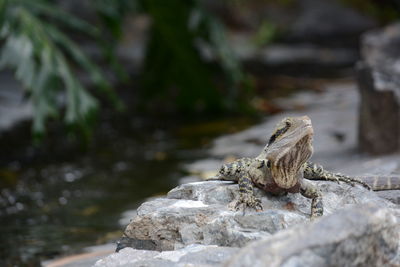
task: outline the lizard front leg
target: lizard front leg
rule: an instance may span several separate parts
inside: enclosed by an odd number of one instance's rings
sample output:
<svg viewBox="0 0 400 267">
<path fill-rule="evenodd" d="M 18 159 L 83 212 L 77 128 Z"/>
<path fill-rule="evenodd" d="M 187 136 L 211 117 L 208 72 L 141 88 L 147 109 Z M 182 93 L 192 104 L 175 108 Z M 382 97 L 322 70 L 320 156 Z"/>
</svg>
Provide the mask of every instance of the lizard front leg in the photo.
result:
<svg viewBox="0 0 400 267">
<path fill-rule="evenodd" d="M 262 211 L 263 209 L 261 204 L 261 200 L 255 197 L 254 192 L 254 187 L 253 183 L 249 177 L 247 176 L 243 176 L 238 179 L 239 190 L 239 198 L 234 204 L 234 209 L 237 210 L 243 210 L 243 213 L 247 207 L 252 208 L 256 210 L 257 211 Z"/>
<path fill-rule="evenodd" d="M 353 186 L 357 183 L 365 187 L 371 191 L 371 187 L 366 183 L 356 178 L 347 176 L 339 173 L 334 173 L 324 170 L 322 166 L 314 164 L 310 162 L 306 162 L 305 165 L 303 174 L 305 179 L 314 180 L 323 180 L 334 181 L 338 182 L 341 181 L 349 184 Z"/>
<path fill-rule="evenodd" d="M 310 182 L 306 180 L 302 179 L 301 182 L 300 192 L 304 197 L 313 199 L 312 200 L 311 207 L 311 219 L 318 217 L 323 215 L 323 210 L 322 195 L 318 188 Z"/>
</svg>

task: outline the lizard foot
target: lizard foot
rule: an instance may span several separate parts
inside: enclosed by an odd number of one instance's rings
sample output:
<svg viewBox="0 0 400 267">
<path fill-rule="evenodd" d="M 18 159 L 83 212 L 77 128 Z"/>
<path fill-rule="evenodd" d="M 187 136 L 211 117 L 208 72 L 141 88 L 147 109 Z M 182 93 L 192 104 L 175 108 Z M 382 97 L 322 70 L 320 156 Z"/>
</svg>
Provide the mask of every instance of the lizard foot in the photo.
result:
<svg viewBox="0 0 400 267">
<path fill-rule="evenodd" d="M 241 195 L 238 200 L 232 203 L 232 209 L 236 211 L 243 211 L 243 215 L 244 214 L 246 209 L 249 208 L 251 208 L 259 212 L 263 210 L 263 208 L 261 204 L 261 200 L 252 195 Z"/>
</svg>

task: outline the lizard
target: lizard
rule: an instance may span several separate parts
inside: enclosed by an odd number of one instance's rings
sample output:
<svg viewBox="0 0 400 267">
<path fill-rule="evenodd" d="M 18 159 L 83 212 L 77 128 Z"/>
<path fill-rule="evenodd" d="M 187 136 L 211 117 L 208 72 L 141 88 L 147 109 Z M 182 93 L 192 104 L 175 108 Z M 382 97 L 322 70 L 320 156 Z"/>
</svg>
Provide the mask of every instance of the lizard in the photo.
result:
<svg viewBox="0 0 400 267">
<path fill-rule="evenodd" d="M 289 117 L 282 120 L 276 127 L 268 142 L 260 154 L 254 158 L 242 158 L 230 163 L 222 165 L 217 176 L 211 178 L 206 180 L 230 180 L 238 183 L 239 187 L 239 196 L 234 205 L 234 209 L 239 210 L 244 210 L 248 207 L 256 209 L 257 212 L 262 210 L 261 200 L 255 197 L 253 189 L 255 186 L 267 192 L 274 194 L 279 194 L 288 192 L 293 193 L 300 193 L 305 197 L 311 199 L 311 218 L 315 218 L 323 215 L 322 195 L 317 186 L 307 180 L 320 180 L 341 181 L 353 185 L 357 183 L 369 189 L 372 189 L 367 183 L 358 179 L 340 174 L 332 173 L 324 170 L 321 166 L 313 164 L 309 160 L 313 152 L 312 142 L 314 133 L 310 118 L 306 116 L 301 117 Z"/>
</svg>

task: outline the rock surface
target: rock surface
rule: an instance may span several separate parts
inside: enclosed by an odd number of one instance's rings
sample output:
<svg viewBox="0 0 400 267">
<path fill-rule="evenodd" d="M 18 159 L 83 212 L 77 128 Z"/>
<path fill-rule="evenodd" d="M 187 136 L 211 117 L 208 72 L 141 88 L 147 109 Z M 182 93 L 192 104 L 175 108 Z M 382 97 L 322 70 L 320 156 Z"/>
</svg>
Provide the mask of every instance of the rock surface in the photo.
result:
<svg viewBox="0 0 400 267">
<path fill-rule="evenodd" d="M 232 257 L 240 249 L 234 248 L 213 246 L 191 245 L 182 249 L 174 251 L 167 251 L 161 252 L 141 250 L 137 250 L 130 248 L 126 248 L 117 253 L 116 253 L 96 262 L 94 266 L 99 267 L 130 266 L 150 266 L 154 267 L 185 266 L 197 266 L 201 267 L 212 266 L 216 266 Z"/>
<path fill-rule="evenodd" d="M 243 249 L 223 266 L 235 267 L 244 266 L 288 266 L 363 266 L 400 266 L 400 260 L 400 214 L 399 210 L 382 209 L 372 205 L 356 206 L 350 209 L 340 211 L 330 216 L 323 218 L 315 223 L 298 226 L 278 233 L 268 238 L 252 243 Z"/>
<path fill-rule="evenodd" d="M 165 251 L 161 252 L 126 248 L 122 250 L 96 262 L 95 266 L 101 267 L 128 266 L 169 266 L 173 267 L 194 266 L 222 266 L 226 267 L 249 266 L 311 266 L 398 266 L 400 262 L 400 209 L 382 208 L 375 204 L 365 204 L 352 206 L 310 223 L 301 224 L 281 231 L 257 241 L 251 242 L 242 249 L 209 245 L 192 244 L 174 251 Z"/>
<path fill-rule="evenodd" d="M 362 151 L 374 154 L 385 154 L 400 151 L 400 81 L 399 77 L 400 73 L 400 24 L 394 24 L 382 30 L 369 32 L 362 38 L 362 49 L 363 61 L 358 64 L 357 69 L 359 89 L 361 97 L 361 102 L 359 116 L 359 146 Z"/>
<path fill-rule="evenodd" d="M 289 194 L 285 196 L 275 196 L 269 195 L 260 190 L 256 189 L 256 195 L 262 199 L 264 211 L 259 212 L 249 209 L 245 213 L 233 211 L 229 208 L 231 202 L 238 198 L 238 185 L 230 182 L 218 181 L 210 181 L 186 184 L 180 186 L 170 191 L 166 198 L 159 198 L 152 201 L 146 202 L 139 207 L 137 214 L 132 220 L 124 232 L 127 237 L 137 240 L 146 240 L 154 242 L 156 250 L 172 250 L 184 247 L 191 244 L 198 244 L 237 247 L 242 247 L 252 240 L 257 240 L 275 233 L 281 230 L 303 222 L 309 222 L 311 202 L 299 194 Z M 338 184 L 330 182 L 317 182 L 323 194 L 325 214 L 330 214 L 339 209 L 352 204 L 367 203 L 377 203 L 382 207 L 394 207 L 395 205 L 380 198 L 374 193 L 357 186 L 353 187 L 343 184 Z M 138 245 L 137 249 L 144 249 Z"/>
</svg>

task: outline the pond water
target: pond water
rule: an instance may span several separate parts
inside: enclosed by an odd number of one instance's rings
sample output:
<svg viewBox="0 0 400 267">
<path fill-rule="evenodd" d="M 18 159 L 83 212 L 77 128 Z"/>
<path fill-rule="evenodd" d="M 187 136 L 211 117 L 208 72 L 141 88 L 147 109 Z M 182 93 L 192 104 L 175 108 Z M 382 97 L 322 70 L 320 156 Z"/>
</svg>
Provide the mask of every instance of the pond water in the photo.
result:
<svg viewBox="0 0 400 267">
<path fill-rule="evenodd" d="M 225 121 L 216 121 L 183 123 L 175 120 L 155 120 L 126 115 L 112 116 L 103 120 L 96 128 L 92 142 L 84 149 L 75 142 L 65 137 L 60 126 L 51 127 L 49 135 L 41 146 L 36 147 L 31 145 L 30 129 L 28 123 L 23 123 L 11 131 L 0 135 L 0 160 L 0 266 L 36 266 L 44 259 L 48 259 L 59 255 L 75 253 L 86 246 L 114 241 L 121 236 L 123 228 L 118 222 L 122 213 L 127 210 L 135 208 L 147 197 L 164 194 L 176 185 L 182 175 L 182 164 L 205 156 L 205 149 L 215 135 L 239 130 L 253 122 L 247 119 L 242 120 L 235 118 L 235 126 Z"/>
</svg>

